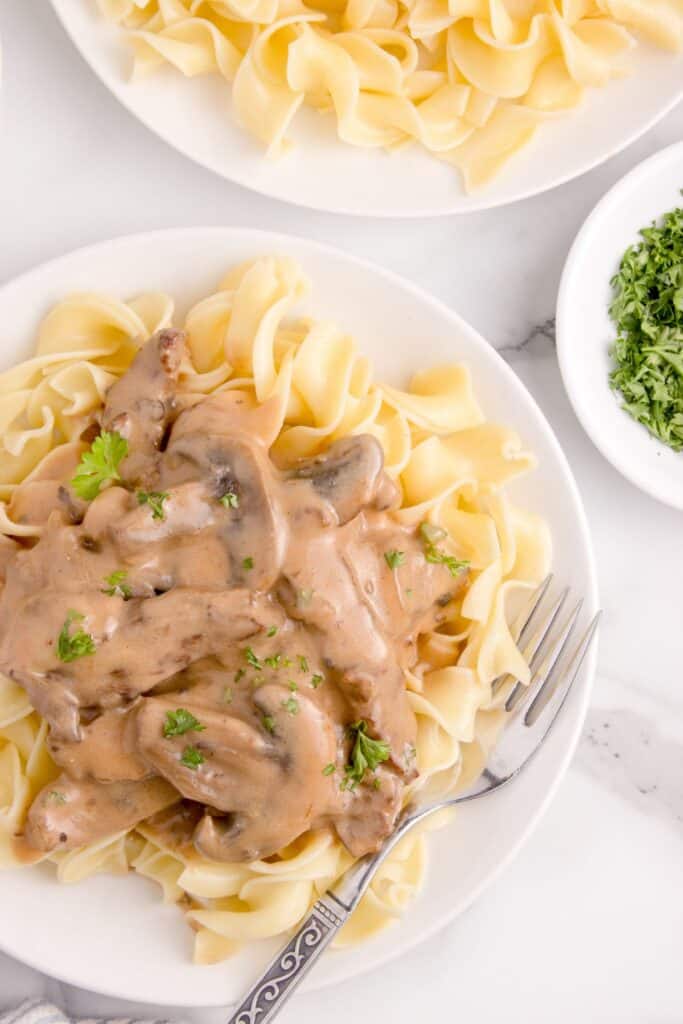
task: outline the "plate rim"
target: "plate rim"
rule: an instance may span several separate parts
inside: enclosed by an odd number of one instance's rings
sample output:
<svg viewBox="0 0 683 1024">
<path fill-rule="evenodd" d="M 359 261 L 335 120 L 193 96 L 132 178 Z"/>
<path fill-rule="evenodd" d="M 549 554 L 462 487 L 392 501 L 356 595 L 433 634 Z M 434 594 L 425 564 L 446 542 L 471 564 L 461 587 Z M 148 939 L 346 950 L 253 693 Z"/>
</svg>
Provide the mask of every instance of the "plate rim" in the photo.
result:
<svg viewBox="0 0 683 1024">
<path fill-rule="evenodd" d="M 599 608 L 598 573 L 592 538 L 583 500 L 568 459 L 553 429 L 532 393 L 498 351 L 477 330 L 446 304 L 408 279 L 367 259 L 295 233 L 273 232 L 260 229 L 212 225 L 159 229 L 125 234 L 75 248 L 37 264 L 0 285 L 0 307 L 13 288 L 25 285 L 33 277 L 39 277 L 69 258 L 85 259 L 95 251 L 152 242 L 162 243 L 170 238 L 186 240 L 208 234 L 230 236 L 238 240 L 242 235 L 247 245 L 256 238 L 264 243 L 263 251 L 287 251 L 288 242 L 303 244 L 314 257 L 317 252 L 380 278 L 409 294 L 418 307 L 424 303 L 451 324 L 455 336 L 460 331 L 487 350 L 504 378 L 524 393 L 545 434 L 572 497 L 577 515 L 576 521 L 586 552 L 587 591 L 584 597 L 584 606 L 591 618 Z M 512 862 L 538 825 L 558 791 L 576 751 L 584 724 L 597 673 L 599 635 L 589 651 L 582 669 L 583 684 L 577 700 L 576 715 L 566 746 L 554 770 L 554 777 L 515 841 L 491 871 L 458 902 L 454 900 L 443 915 L 411 936 L 404 927 L 404 943 L 377 955 L 369 965 L 363 957 L 348 956 L 346 965 L 336 977 L 311 982 L 310 977 L 304 991 L 309 992 L 335 986 L 369 973 L 406 954 L 441 931 L 472 905 Z M 20 962 L 61 982 L 109 997 L 154 1005 L 164 1005 L 145 993 L 123 994 L 114 988 L 99 985 L 94 989 L 84 985 L 76 971 L 47 969 L 38 956 L 31 958 L 22 954 Z M 179 1008 L 209 1008 L 238 1005 L 189 995 L 186 1000 L 169 1004 Z M 17 960 L 17 955 L 0 934 L 0 951 Z M 315 269 L 309 271 L 315 286 Z"/>
<path fill-rule="evenodd" d="M 652 173 L 656 174 L 660 166 L 679 159 L 683 162 L 683 140 L 662 148 L 644 159 L 626 173 L 599 199 L 582 224 L 570 248 L 561 276 L 556 309 L 556 337 L 558 360 L 564 388 L 574 412 L 583 429 L 603 457 L 628 481 L 642 492 L 670 507 L 683 511 L 683 490 L 679 496 L 670 493 L 656 483 L 652 483 L 634 467 L 626 454 L 612 450 L 595 427 L 599 420 L 591 420 L 575 392 L 570 369 L 572 358 L 569 327 L 571 302 L 575 276 L 586 259 L 594 232 L 599 232 L 602 218 L 623 202 L 622 194 L 628 192 L 631 185 L 639 189 Z M 651 437 L 653 449 L 669 450 L 657 438 Z"/>
<path fill-rule="evenodd" d="M 343 202 L 333 205 L 278 194 L 250 181 L 246 174 L 228 175 L 217 160 L 202 158 L 175 142 L 165 130 L 135 108 L 128 98 L 124 88 L 124 80 L 119 81 L 105 71 L 72 32 L 71 21 L 65 13 L 64 0 L 50 0 L 51 6 L 64 32 L 80 56 L 96 77 L 131 115 L 153 134 L 171 148 L 197 165 L 212 172 L 222 179 L 256 194 L 302 209 L 307 209 L 342 216 L 351 216 L 376 220 L 432 218 L 447 216 L 463 216 L 512 205 L 546 193 L 579 178 L 612 159 L 627 149 L 661 121 L 683 101 L 683 82 L 677 92 L 655 113 L 623 138 L 619 144 L 601 155 L 588 159 L 576 169 L 565 174 L 560 174 L 540 187 L 522 189 L 512 196 L 492 197 L 484 195 L 479 199 L 470 201 L 466 208 L 459 209 L 449 205 L 436 208 L 421 208 L 387 207 L 380 210 L 359 210 Z"/>
</svg>

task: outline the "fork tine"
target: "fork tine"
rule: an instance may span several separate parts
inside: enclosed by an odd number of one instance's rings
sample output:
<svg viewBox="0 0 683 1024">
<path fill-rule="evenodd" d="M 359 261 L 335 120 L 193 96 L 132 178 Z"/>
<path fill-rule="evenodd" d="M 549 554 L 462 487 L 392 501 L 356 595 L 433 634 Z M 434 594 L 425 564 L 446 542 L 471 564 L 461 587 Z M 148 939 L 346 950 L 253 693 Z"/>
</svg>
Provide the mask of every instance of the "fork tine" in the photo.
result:
<svg viewBox="0 0 683 1024">
<path fill-rule="evenodd" d="M 531 679 L 527 687 L 523 687 L 523 694 L 516 703 L 520 708 L 525 704 L 536 701 L 546 687 L 561 656 L 566 648 L 575 627 L 583 606 L 583 600 L 580 600 L 572 610 L 562 624 L 555 630 L 535 662 Z"/>
<path fill-rule="evenodd" d="M 538 628 L 531 637 L 522 652 L 533 676 L 545 651 L 544 643 L 564 606 L 569 595 L 569 588 L 565 588 L 558 597 L 547 613 L 545 618 Z M 518 680 L 509 694 L 504 706 L 506 711 L 510 712 L 514 709 L 524 694 L 529 692 L 528 686 Z"/>
<path fill-rule="evenodd" d="M 521 647 L 526 641 L 536 618 L 537 613 L 547 593 L 554 576 L 550 573 L 534 592 L 523 610 L 515 620 L 511 628 L 511 634 L 517 645 Z M 492 684 L 492 694 L 495 695 L 510 677 L 509 675 L 504 673 L 496 678 Z"/>
<path fill-rule="evenodd" d="M 566 667 L 555 685 L 550 685 L 552 678 L 555 674 L 554 669 L 560 659 L 560 653 L 553 666 L 532 701 L 526 712 L 524 719 L 524 725 L 531 726 L 536 722 L 552 697 L 557 697 L 557 705 L 549 727 L 563 705 L 569 691 L 580 669 L 598 627 L 603 612 L 598 611 L 572 654 Z"/>
</svg>

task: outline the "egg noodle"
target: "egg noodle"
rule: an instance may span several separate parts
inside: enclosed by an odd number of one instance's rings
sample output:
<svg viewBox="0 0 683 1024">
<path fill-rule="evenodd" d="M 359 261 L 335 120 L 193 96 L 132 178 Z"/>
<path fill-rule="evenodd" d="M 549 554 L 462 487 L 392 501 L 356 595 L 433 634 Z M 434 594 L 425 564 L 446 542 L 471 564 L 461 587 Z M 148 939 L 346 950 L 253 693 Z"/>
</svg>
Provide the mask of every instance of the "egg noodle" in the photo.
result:
<svg viewBox="0 0 683 1024">
<path fill-rule="evenodd" d="M 623 57 L 635 46 L 634 31 L 665 49 L 683 50 L 683 0 L 305 0 L 116 0 L 96 0 L 104 15 L 125 27 L 134 55 L 134 77 L 154 70 L 166 62 L 189 77 L 216 72 L 232 84 L 234 111 L 240 123 L 276 157 L 289 147 L 288 130 L 301 104 L 336 115 L 338 138 L 354 146 L 394 148 L 415 142 L 461 170 L 468 191 L 493 178 L 508 159 L 530 140 L 545 115 L 578 106 L 588 88 L 602 87 L 627 72 Z"/>
<path fill-rule="evenodd" d="M 200 394 L 240 388 L 262 402 L 275 396 L 279 420 L 275 451 L 285 460 L 311 455 L 345 434 L 371 433 L 382 443 L 389 475 L 399 484 L 403 497 L 399 518 L 410 525 L 428 519 L 448 531 L 451 553 L 470 562 L 470 583 L 450 606 L 447 624 L 421 639 L 418 664 L 405 680 L 418 725 L 417 756 L 419 778 L 406 789 L 407 798 L 429 778 L 446 787 L 468 784 L 481 772 L 504 715 L 492 695 L 491 682 L 504 671 L 527 681 L 529 671 L 512 639 L 505 616 L 509 595 L 545 577 L 551 560 L 549 530 L 539 517 L 512 505 L 505 492 L 506 482 L 534 468 L 534 460 L 513 431 L 486 421 L 473 394 L 468 370 L 460 364 L 418 371 L 406 392 L 374 382 L 370 362 L 356 351 L 353 339 L 332 323 L 294 317 L 296 307 L 310 291 L 310 283 L 295 261 L 271 256 L 234 268 L 223 280 L 217 292 L 194 305 L 185 321 L 190 355 L 181 369 L 180 390 Z M 73 295 L 53 308 L 40 327 L 36 356 L 0 375 L 0 532 L 27 540 L 40 536 L 44 525 L 19 514 L 54 449 L 81 451 L 78 438 L 102 405 L 108 388 L 127 369 L 138 349 L 152 333 L 173 323 L 174 304 L 166 293 L 146 293 L 126 303 L 94 292 Z M 131 869 L 158 882 L 167 901 L 181 901 L 195 932 L 195 961 L 204 964 L 224 959 L 243 943 L 292 930 L 316 900 L 353 861 L 331 828 L 310 831 L 274 857 L 249 863 L 224 864 L 172 851 L 146 824 L 73 851 L 47 854 L 61 882 L 75 882 L 99 872 L 125 872 Z M 37 792 L 58 774 L 45 745 L 47 726 L 32 709 L 22 688 L 0 675 L 0 867 L 17 867 L 22 862 L 13 843 Z M 400 913 L 420 886 L 425 868 L 425 835 L 410 834 L 382 866 L 364 900 L 339 937 L 338 945 L 352 944 L 379 931 Z"/>
</svg>

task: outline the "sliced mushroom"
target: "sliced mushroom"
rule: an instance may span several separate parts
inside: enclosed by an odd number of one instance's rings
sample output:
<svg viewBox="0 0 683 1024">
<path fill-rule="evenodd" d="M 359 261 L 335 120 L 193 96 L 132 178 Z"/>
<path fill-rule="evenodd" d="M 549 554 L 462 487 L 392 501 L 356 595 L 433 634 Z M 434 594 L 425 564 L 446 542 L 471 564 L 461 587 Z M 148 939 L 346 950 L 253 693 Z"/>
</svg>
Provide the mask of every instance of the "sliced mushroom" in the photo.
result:
<svg viewBox="0 0 683 1024">
<path fill-rule="evenodd" d="M 385 474 L 383 453 L 378 441 L 370 435 L 360 435 L 341 439 L 335 442 L 322 454 L 298 463 L 291 472 L 291 478 L 310 480 L 315 490 L 335 508 L 340 526 L 349 521 L 363 509 L 372 506 L 382 509 L 397 507 L 399 503 L 399 491 Z"/>
</svg>

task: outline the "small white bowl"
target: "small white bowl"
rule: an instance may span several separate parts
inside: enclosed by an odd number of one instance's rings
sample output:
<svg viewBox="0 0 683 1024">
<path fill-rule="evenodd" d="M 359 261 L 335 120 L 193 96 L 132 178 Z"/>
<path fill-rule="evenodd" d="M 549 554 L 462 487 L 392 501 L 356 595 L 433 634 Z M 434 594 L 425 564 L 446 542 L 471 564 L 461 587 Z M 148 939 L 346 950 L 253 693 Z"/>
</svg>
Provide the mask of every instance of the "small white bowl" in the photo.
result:
<svg viewBox="0 0 683 1024">
<path fill-rule="evenodd" d="M 617 334 L 608 312 L 612 296 L 611 281 L 628 246 L 640 240 L 639 231 L 672 209 L 683 206 L 683 142 L 661 151 L 639 165 L 617 183 L 596 206 L 582 227 L 571 249 L 563 272 L 558 299 L 556 330 L 559 362 L 564 384 L 577 416 L 596 446 L 618 471 L 643 491 L 674 508 L 683 509 L 683 452 L 676 453 L 656 439 L 620 407 L 620 396 L 610 389 L 608 378 L 613 365 L 608 351 Z"/>
</svg>

